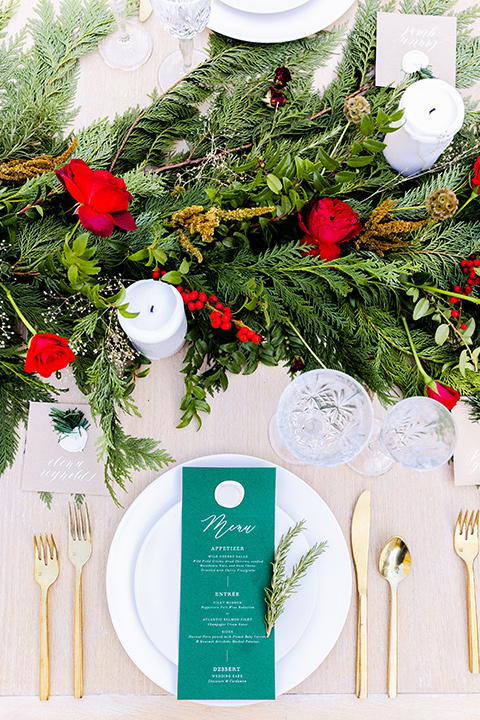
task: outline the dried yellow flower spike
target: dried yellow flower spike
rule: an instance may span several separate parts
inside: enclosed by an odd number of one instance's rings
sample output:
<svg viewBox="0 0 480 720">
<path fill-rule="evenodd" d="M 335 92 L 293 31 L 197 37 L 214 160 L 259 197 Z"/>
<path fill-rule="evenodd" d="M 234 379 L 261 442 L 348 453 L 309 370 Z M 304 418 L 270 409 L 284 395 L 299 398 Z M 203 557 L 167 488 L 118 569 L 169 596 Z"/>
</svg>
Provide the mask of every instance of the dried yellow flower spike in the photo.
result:
<svg viewBox="0 0 480 720">
<path fill-rule="evenodd" d="M 203 258 L 199 250 L 193 244 L 186 234 L 187 231 L 189 234 L 199 233 L 203 242 L 208 243 L 212 242 L 214 238 L 214 232 L 222 220 L 241 220 L 266 214 L 275 210 L 274 206 L 251 208 L 242 208 L 231 210 L 226 210 L 216 207 L 211 207 L 208 211 L 204 212 L 203 206 L 193 205 L 178 211 L 171 216 L 170 224 L 177 229 L 177 236 L 180 244 L 201 262 Z"/>
<path fill-rule="evenodd" d="M 375 252 L 382 257 L 385 251 L 394 248 L 404 246 L 407 244 L 403 236 L 420 228 L 428 224 L 429 220 L 415 221 L 410 221 L 392 220 L 391 211 L 397 203 L 392 198 L 388 198 L 374 210 L 364 225 L 363 231 L 354 240 L 355 246 L 357 250 L 363 249 Z"/>
<path fill-rule="evenodd" d="M 347 99 L 344 106 L 344 114 L 349 121 L 355 124 L 360 124 L 363 115 L 371 113 L 371 108 L 367 99 L 359 94 L 357 96 Z"/>
<path fill-rule="evenodd" d="M 23 183 L 27 180 L 41 174 L 52 171 L 56 167 L 63 164 L 68 159 L 75 149 L 77 145 L 77 139 L 75 138 L 67 150 L 61 155 L 55 158 L 47 155 L 43 155 L 37 156 L 28 160 L 15 160 L 9 161 L 0 165 L 0 184 L 12 184 Z"/>
<path fill-rule="evenodd" d="M 432 219 L 441 221 L 454 216 L 458 208 L 458 199 L 455 193 L 451 190 L 447 188 L 441 188 L 434 191 L 428 198 L 426 202 L 426 210 Z"/>
</svg>

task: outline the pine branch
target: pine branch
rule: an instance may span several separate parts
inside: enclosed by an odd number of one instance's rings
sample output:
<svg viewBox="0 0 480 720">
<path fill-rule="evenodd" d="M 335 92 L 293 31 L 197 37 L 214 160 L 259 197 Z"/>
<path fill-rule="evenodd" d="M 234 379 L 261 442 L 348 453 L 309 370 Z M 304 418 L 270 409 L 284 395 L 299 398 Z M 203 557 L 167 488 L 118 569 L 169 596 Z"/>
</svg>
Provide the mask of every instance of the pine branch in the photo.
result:
<svg viewBox="0 0 480 720">
<path fill-rule="evenodd" d="M 268 638 L 276 622 L 285 609 L 286 600 L 295 592 L 308 569 L 326 549 L 327 542 L 316 543 L 305 553 L 293 567 L 291 574 L 287 577 L 286 570 L 286 565 L 289 551 L 295 538 L 305 529 L 305 520 L 300 520 L 294 527 L 289 529 L 281 538 L 277 547 L 272 565 L 272 577 L 270 587 L 265 589 L 265 602 L 267 606 L 265 621 L 266 634 Z"/>
</svg>

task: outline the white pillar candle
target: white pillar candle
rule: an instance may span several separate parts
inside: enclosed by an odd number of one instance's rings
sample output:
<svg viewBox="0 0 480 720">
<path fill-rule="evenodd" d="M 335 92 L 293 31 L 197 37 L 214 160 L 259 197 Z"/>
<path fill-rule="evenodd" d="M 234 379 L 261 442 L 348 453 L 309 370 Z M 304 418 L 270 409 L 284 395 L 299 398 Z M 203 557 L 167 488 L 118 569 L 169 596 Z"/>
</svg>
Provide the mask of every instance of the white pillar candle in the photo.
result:
<svg viewBox="0 0 480 720">
<path fill-rule="evenodd" d="M 432 166 L 441 154 L 451 142 L 455 134 L 462 127 L 465 111 L 464 104 L 461 96 L 455 88 L 440 79 L 426 79 L 415 82 L 407 88 L 400 101 L 399 108 L 405 110 L 401 123 L 401 128 L 393 133 L 387 134 L 384 141 L 387 145 L 383 152 L 388 163 L 404 176 L 412 176 Z"/>
<path fill-rule="evenodd" d="M 187 328 L 187 323 L 183 300 L 179 292 L 172 286 L 164 282 L 150 279 L 138 281 L 127 287 L 125 300 L 128 304 L 128 312 L 139 314 L 133 318 L 127 318 L 118 313 L 119 322 L 134 347 L 148 358 L 153 360 L 168 357 L 175 354 L 184 345 Z"/>
</svg>

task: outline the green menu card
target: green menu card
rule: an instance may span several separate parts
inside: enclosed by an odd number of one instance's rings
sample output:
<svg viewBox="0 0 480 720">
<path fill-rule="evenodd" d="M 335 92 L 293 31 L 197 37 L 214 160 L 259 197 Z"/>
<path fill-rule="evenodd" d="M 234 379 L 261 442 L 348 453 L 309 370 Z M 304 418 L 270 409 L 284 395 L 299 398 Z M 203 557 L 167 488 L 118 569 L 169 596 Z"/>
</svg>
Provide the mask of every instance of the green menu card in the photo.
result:
<svg viewBox="0 0 480 720">
<path fill-rule="evenodd" d="M 275 497 L 275 468 L 258 468 L 184 467 L 183 472 L 182 503 L 182 551 L 178 683 L 177 698 L 182 699 L 275 699 L 275 676 L 274 633 L 267 639 L 263 620 L 265 613 L 264 588 L 270 584 L 272 562 L 274 553 Z"/>
</svg>

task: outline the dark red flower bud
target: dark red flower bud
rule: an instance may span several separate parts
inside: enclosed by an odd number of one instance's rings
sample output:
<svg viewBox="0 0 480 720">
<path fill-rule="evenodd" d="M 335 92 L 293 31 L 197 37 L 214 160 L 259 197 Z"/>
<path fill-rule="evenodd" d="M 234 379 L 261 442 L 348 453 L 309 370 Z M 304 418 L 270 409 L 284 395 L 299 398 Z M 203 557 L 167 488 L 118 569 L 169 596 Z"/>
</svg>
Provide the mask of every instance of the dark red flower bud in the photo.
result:
<svg viewBox="0 0 480 720">
<path fill-rule="evenodd" d="M 291 73 L 287 67 L 282 66 L 275 69 L 274 81 L 276 85 L 283 88 L 287 85 L 287 83 L 291 81 Z"/>
</svg>

